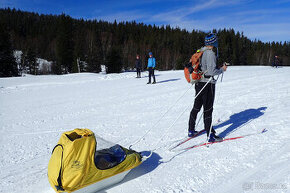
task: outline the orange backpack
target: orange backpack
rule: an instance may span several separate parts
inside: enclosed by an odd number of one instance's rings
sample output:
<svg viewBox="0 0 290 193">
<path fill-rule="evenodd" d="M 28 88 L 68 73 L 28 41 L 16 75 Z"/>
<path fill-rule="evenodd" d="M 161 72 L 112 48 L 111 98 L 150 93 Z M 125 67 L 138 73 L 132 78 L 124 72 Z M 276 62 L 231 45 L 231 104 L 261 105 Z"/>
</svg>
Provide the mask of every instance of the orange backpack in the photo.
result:
<svg viewBox="0 0 290 193">
<path fill-rule="evenodd" d="M 199 50 L 194 54 L 193 54 L 190 60 L 193 70 L 192 74 L 186 65 L 185 69 L 184 67 L 184 74 L 186 79 L 188 83 L 192 83 L 192 84 L 203 78 L 203 73 L 200 68 L 200 61 L 203 54 L 203 51 L 199 51 Z"/>
</svg>

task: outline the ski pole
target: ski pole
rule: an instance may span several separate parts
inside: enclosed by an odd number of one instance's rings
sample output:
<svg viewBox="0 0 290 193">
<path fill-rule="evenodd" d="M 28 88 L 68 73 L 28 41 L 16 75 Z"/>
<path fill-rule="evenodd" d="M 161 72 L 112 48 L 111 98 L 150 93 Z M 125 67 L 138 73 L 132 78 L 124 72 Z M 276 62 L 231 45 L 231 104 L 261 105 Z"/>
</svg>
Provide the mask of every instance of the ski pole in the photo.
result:
<svg viewBox="0 0 290 193">
<path fill-rule="evenodd" d="M 211 133 L 211 130 L 212 130 L 212 122 L 210 127 L 210 130 L 207 137 L 207 139 L 206 142 L 208 143 L 209 142 L 209 137 Z M 217 81 L 216 82 L 218 82 L 219 75 L 218 74 Z M 213 106 L 212 106 L 213 109 Z M 223 74 L 222 74 L 223 75 Z M 222 76 L 223 77 L 223 76 Z"/>
<path fill-rule="evenodd" d="M 189 106 L 187 106 L 183 112 L 179 115 L 168 129 L 168 130 L 171 129 L 180 118 L 187 110 Z M 209 79 L 203 87 L 196 95 L 194 98 L 194 100 L 197 98 L 204 89 L 210 82 L 212 79 L 212 77 L 209 78 Z M 162 147 L 162 146 L 157 147 L 157 145 L 161 142 L 162 138 L 166 135 L 166 132 L 163 133 L 165 134 L 161 137 L 160 138 L 158 142 L 156 143 L 155 148 L 151 151 L 154 151 Z"/>
<path fill-rule="evenodd" d="M 147 129 L 147 132 L 141 137 L 132 144 L 129 147 L 130 150 L 131 148 L 131 147 L 135 145 L 141 141 L 142 140 L 144 140 L 145 136 L 154 128 L 157 126 L 157 125 L 163 118 L 176 104 L 181 98 L 183 98 L 186 93 L 191 89 L 193 85 L 192 85 L 177 99 L 173 105 L 169 108 L 168 109 L 158 120 L 148 131 Z"/>
</svg>

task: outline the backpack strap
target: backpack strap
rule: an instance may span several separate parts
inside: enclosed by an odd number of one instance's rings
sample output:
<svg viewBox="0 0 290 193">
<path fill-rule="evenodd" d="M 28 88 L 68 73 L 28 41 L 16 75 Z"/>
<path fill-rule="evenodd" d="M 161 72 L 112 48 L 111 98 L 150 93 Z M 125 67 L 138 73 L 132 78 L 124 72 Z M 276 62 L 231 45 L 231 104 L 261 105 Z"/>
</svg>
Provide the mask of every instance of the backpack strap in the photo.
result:
<svg viewBox="0 0 290 193">
<path fill-rule="evenodd" d="M 62 186 L 62 182 L 61 179 L 62 171 L 61 173 L 62 169 L 63 155 L 63 151 L 64 149 L 62 145 L 61 144 L 57 144 L 54 148 L 52 152 L 53 153 L 56 147 L 60 146 L 62 149 L 61 164 L 58 179 L 57 177 L 58 186 L 56 186 L 54 187 L 58 190 L 56 191 L 65 191 Z"/>
</svg>

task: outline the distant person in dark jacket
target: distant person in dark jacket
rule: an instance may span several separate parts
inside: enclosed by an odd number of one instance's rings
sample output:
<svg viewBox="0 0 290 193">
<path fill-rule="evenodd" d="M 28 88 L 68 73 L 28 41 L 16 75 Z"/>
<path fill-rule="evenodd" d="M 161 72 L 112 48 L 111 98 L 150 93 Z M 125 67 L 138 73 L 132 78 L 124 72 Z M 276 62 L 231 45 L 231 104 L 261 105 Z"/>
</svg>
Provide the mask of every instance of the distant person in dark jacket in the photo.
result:
<svg viewBox="0 0 290 193">
<path fill-rule="evenodd" d="M 141 74 L 142 64 L 139 54 L 138 56 L 137 54 L 135 62 L 135 67 L 137 71 L 137 77 L 135 78 L 141 78 Z"/>
<path fill-rule="evenodd" d="M 273 62 L 272 66 L 277 68 L 279 64 L 279 60 L 278 56 L 275 56 Z"/>
<path fill-rule="evenodd" d="M 149 55 L 147 68 L 149 72 L 149 80 L 147 84 L 151 84 L 151 80 L 151 76 L 153 76 L 153 82 L 152 84 L 155 84 L 156 82 L 155 76 L 154 74 L 154 70 L 156 66 L 156 62 L 154 57 L 153 56 L 152 52 L 149 52 Z"/>
</svg>

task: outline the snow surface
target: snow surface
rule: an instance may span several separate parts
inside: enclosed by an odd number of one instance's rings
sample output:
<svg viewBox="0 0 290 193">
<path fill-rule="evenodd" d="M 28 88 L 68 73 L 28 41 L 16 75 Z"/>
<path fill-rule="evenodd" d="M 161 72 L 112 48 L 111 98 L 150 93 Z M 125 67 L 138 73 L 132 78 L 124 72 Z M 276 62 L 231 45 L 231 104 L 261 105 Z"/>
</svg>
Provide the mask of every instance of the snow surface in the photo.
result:
<svg viewBox="0 0 290 193">
<path fill-rule="evenodd" d="M 193 104 L 194 90 L 185 80 L 182 71 L 173 71 L 157 72 L 156 78 L 158 83 L 154 85 L 147 85 L 147 73 L 142 74 L 143 78 L 135 79 L 136 74 L 132 72 L 111 75 L 86 73 L 57 76 L 52 75 L 9 78 L 0 78 L 0 192 L 10 193 L 31 192 L 52 193 L 47 177 L 47 166 L 53 148 L 56 144 L 62 132 L 78 128 L 88 128 L 105 139 L 127 147 L 138 139 L 151 129 L 144 139 L 135 145 L 133 149 L 149 154 L 149 150 L 157 148 L 149 159 L 138 167 L 132 170 L 122 183 L 103 191 L 108 193 L 135 192 L 253 192 L 290 192 L 290 136 L 289 132 L 290 124 L 290 67 L 285 67 L 276 69 L 269 67 L 229 67 L 223 78 L 223 82 L 217 82 L 213 122 L 219 121 L 216 131 L 224 137 L 233 137 L 258 132 L 265 128 L 269 130 L 265 133 L 251 136 L 241 139 L 214 144 L 208 147 L 201 147 L 180 153 L 167 150 L 178 140 L 186 136 L 189 113 Z M 203 135 L 182 145 L 186 147 L 206 140 L 207 136 Z M 202 128 L 204 124 L 200 123 L 198 128 Z M 175 119 L 181 115 L 180 119 Z"/>
</svg>

